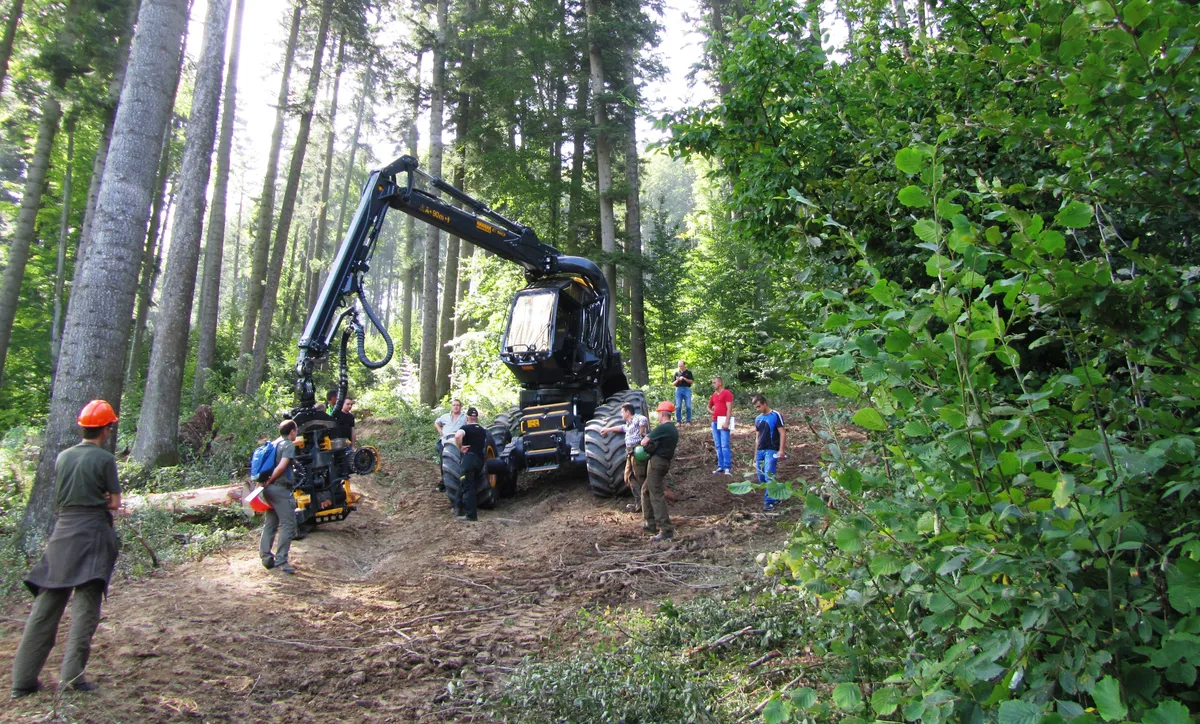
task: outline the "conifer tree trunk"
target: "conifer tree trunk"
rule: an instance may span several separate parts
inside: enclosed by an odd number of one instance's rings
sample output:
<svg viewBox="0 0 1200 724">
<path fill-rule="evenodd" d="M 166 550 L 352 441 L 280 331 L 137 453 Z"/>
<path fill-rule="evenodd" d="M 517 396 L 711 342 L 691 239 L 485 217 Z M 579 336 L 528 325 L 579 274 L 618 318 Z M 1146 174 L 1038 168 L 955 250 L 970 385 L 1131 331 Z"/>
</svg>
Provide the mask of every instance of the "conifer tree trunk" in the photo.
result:
<svg viewBox="0 0 1200 724">
<path fill-rule="evenodd" d="M 629 95 L 634 105 L 627 110 L 626 155 L 626 179 L 627 191 L 625 224 L 628 261 L 626 271 L 630 302 L 630 369 L 632 382 L 637 385 L 645 385 L 649 383 L 646 345 L 643 282 L 643 272 L 641 264 L 642 244 L 641 228 L 639 154 L 636 125 L 637 115 L 637 86 L 632 80 Z M 630 48 L 626 57 L 628 79 L 635 78 L 634 54 Z"/>
<path fill-rule="evenodd" d="M 570 243 L 566 246 L 570 254 L 582 254 L 583 246 L 582 202 L 587 116 L 590 74 L 586 70 L 581 72 L 578 84 L 576 104 L 573 115 L 574 130 L 573 139 L 572 163 L 568 205 L 567 238 Z"/>
<path fill-rule="evenodd" d="M 609 332 L 616 339 L 616 322 L 615 295 L 617 290 L 616 279 L 616 265 L 611 255 L 615 254 L 615 221 L 613 201 L 610 194 L 612 184 L 611 151 L 606 103 L 604 97 L 606 89 L 602 54 L 598 36 L 599 30 L 598 0 L 585 0 L 589 42 L 589 57 L 595 124 L 595 146 L 597 159 L 598 193 L 601 247 L 606 256 L 602 268 L 610 289 Z"/>
<path fill-rule="evenodd" d="M 280 90 L 277 99 L 275 125 L 273 129 L 262 190 L 259 200 L 250 273 L 247 283 L 247 298 L 239 347 L 239 359 L 251 353 L 254 347 L 254 339 L 259 310 L 263 303 L 264 284 L 266 279 L 271 237 L 277 170 L 288 105 L 289 81 L 293 65 L 304 4 L 303 0 L 294 8 L 285 54 Z"/>
<path fill-rule="evenodd" d="M 0 92 L 2 92 L 5 81 L 14 43 L 16 31 L 23 14 L 24 0 L 13 0 L 8 12 L 8 17 L 5 23 L 3 34 L 0 38 Z"/>
<path fill-rule="evenodd" d="M 407 357 L 411 354 L 412 323 L 414 298 L 416 293 L 417 267 L 415 253 L 415 218 L 407 214 L 404 223 L 405 247 L 404 259 L 406 266 L 403 272 L 403 284 L 401 312 L 402 340 L 401 346 L 402 356 Z M 408 133 L 408 154 L 416 158 L 419 134 L 417 123 L 421 105 L 421 67 L 425 49 L 418 50 L 414 63 L 412 113 Z"/>
<path fill-rule="evenodd" d="M 315 103 L 318 94 L 333 0 L 323 0 L 311 71 L 305 95 L 301 102 L 301 112 L 275 235 L 275 243 L 263 295 L 262 307 L 254 342 L 252 367 L 247 380 L 246 391 L 250 395 L 256 393 L 264 378 L 266 370 L 266 357 L 277 300 L 284 256 L 310 133 Z"/>
<path fill-rule="evenodd" d="M 197 70 L 180 176 L 177 212 L 174 219 L 171 248 L 164 277 L 163 292 L 157 320 L 132 458 L 148 467 L 169 466 L 179 463 L 178 429 L 184 371 L 188 353 L 188 340 L 200 253 L 200 246 L 215 137 L 225 59 L 225 42 L 229 12 L 229 0 L 208 0 L 204 35 Z"/>
<path fill-rule="evenodd" d="M 438 268 L 440 245 L 439 229 L 429 225 L 426 237 L 422 299 L 422 332 L 419 371 L 420 403 L 432 407 L 437 401 L 438 284 Z M 443 144 L 442 139 L 445 86 L 445 61 L 448 32 L 448 0 L 437 0 L 437 27 L 433 48 L 433 55 L 428 172 L 435 177 L 440 177 L 442 173 Z"/>
<path fill-rule="evenodd" d="M 62 198 L 57 250 L 55 283 L 51 332 L 51 356 L 50 361 L 51 369 L 50 380 L 52 385 L 61 348 L 61 333 L 62 305 L 65 282 L 65 261 L 70 217 L 74 152 L 75 119 L 71 117 L 66 122 L 68 142 L 66 162 L 62 192 Z"/>
<path fill-rule="evenodd" d="M 58 95 L 62 89 L 58 87 L 50 87 L 41 105 L 41 114 L 34 154 L 28 165 L 22 198 L 13 235 L 9 247 L 8 260 L 0 286 L 0 386 L 2 386 L 5 363 L 25 272 L 35 231 L 36 219 L 46 184 L 46 177 L 55 138 L 58 131 L 62 113 Z"/>
<path fill-rule="evenodd" d="M 328 124 L 324 162 L 324 169 L 321 184 L 315 247 L 312 258 L 323 261 L 325 257 L 325 246 L 328 230 L 328 210 L 330 195 L 330 187 L 334 154 L 334 143 L 336 128 L 336 118 L 340 81 L 343 70 L 344 58 L 344 39 L 339 39 L 336 63 L 331 97 L 328 113 Z M 311 310 L 315 302 L 319 280 L 319 273 L 314 271 L 307 274 L 306 309 Z M 359 118 L 360 123 L 362 115 L 360 111 Z"/>
<path fill-rule="evenodd" d="M 94 237 L 87 262 L 76 277 L 66 315 L 59 366 L 50 403 L 49 419 L 40 453 L 34 485 L 21 523 L 25 551 L 34 551 L 37 541 L 48 531 L 53 515 L 55 492 L 54 464 L 59 452 L 79 441 L 77 414 L 90 399 L 107 399 L 119 412 L 123 383 L 123 354 L 128 342 L 141 250 L 155 182 L 156 156 L 145 149 L 161 149 L 172 109 L 173 73 L 187 21 L 187 0 L 145 0 L 140 11 L 126 80 L 118 107 L 110 153 L 97 206 Z"/>
<path fill-rule="evenodd" d="M 156 249 L 161 230 L 168 216 L 174 195 L 173 189 L 169 199 L 166 190 L 169 181 L 170 163 L 170 137 L 169 133 L 164 143 L 158 167 L 158 183 L 150 214 L 149 227 L 145 235 L 137 300 L 132 343 L 129 351 L 126 377 L 129 382 L 134 380 L 141 360 L 148 320 L 150 304 L 158 271 L 159 259 L 162 253 Z"/>
<path fill-rule="evenodd" d="M 358 100 L 355 128 L 352 134 L 350 149 L 341 195 L 338 222 L 335 232 L 336 237 L 340 240 L 345 232 L 345 216 L 348 206 L 348 199 L 351 182 L 354 174 L 356 154 L 358 149 L 360 134 L 366 107 L 372 94 L 373 82 L 373 70 L 369 67 L 365 72 Z"/>
<path fill-rule="evenodd" d="M 205 244 L 203 273 L 197 322 L 198 333 L 192 404 L 197 407 L 203 397 L 206 377 L 214 356 L 218 323 L 221 274 L 224 251 L 228 184 L 236 105 L 236 83 L 239 61 L 242 21 L 246 0 L 236 0 L 230 50 L 221 111 L 221 121 L 213 186 L 213 198 L 210 210 Z"/>
</svg>

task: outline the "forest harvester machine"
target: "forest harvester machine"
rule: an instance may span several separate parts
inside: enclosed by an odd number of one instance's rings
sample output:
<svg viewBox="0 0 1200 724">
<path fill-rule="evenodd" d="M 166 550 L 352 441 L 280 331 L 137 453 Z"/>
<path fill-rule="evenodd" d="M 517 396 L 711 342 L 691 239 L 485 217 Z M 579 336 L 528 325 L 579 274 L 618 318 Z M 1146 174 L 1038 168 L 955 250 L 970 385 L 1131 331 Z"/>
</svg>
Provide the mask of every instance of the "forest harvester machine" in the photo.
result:
<svg viewBox="0 0 1200 724">
<path fill-rule="evenodd" d="M 314 371 L 328 356 L 340 329 L 338 398 L 334 409 L 339 409 L 347 388 L 347 350 L 355 336 L 360 363 L 373 370 L 385 366 L 393 355 L 393 343 L 365 295 L 364 280 L 387 210 L 397 209 L 523 268 L 527 285 L 513 297 L 506 331 L 500 345 L 500 358 L 520 383 L 519 404 L 490 421 L 486 468 L 476 500 L 483 508 L 514 492 L 521 472 L 584 472 L 595 495 L 612 496 L 623 493 L 624 436 L 600 434 L 601 429 L 618 423 L 622 404 L 630 402 L 641 415 L 647 410 L 644 392 L 630 389 L 609 326 L 613 294 L 599 266 L 585 258 L 565 255 L 539 240 L 532 230 L 505 217 L 446 182 L 419 170 L 417 159 L 406 155 L 369 175 L 354 216 L 301 336 L 296 367 L 298 405 L 290 414 L 299 426 L 297 496 L 303 504 L 302 522 L 341 519 L 353 508 L 354 496 L 348 485 L 349 472 L 369 472 L 375 465 L 374 455 L 354 453 L 352 459 L 340 461 L 330 439 L 335 422 L 317 402 Z M 461 457 L 455 445 L 443 445 L 441 468 L 447 495 L 453 504 L 461 484 Z M 365 349 L 365 329 L 358 307 L 387 344 L 384 358 L 371 361 Z"/>
</svg>

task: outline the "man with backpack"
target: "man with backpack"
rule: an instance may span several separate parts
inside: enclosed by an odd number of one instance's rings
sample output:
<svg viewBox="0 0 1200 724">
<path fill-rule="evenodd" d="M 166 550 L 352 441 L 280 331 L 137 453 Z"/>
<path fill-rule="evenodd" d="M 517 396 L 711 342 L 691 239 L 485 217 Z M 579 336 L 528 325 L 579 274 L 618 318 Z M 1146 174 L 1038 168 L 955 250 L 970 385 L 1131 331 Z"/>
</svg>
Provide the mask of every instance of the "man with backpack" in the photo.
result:
<svg viewBox="0 0 1200 724">
<path fill-rule="evenodd" d="M 251 465 L 251 477 L 263 487 L 262 498 L 272 507 L 264 515 L 264 524 L 260 542 L 260 555 L 263 566 L 268 569 L 278 569 L 287 574 L 293 574 L 297 571 L 287 562 L 291 543 L 297 532 L 296 503 L 291 489 L 292 475 L 291 464 L 296 455 L 295 448 L 297 425 L 293 420 L 286 420 L 279 424 L 279 438 L 256 449 Z"/>
</svg>

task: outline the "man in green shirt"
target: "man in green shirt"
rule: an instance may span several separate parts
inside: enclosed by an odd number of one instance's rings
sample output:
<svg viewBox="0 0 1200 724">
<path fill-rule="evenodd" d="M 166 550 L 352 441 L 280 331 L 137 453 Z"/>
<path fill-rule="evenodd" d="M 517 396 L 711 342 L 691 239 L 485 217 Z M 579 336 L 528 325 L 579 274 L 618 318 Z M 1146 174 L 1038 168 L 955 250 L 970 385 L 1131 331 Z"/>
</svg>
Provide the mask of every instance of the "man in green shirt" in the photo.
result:
<svg viewBox="0 0 1200 724">
<path fill-rule="evenodd" d="M 294 420 L 285 420 L 279 426 L 280 437 L 273 442 L 276 448 L 276 466 L 262 483 L 264 488 L 263 497 L 272 507 L 264 515 L 264 525 L 260 540 L 260 558 L 265 568 L 279 570 L 287 574 L 293 574 L 297 571 L 288 561 L 290 546 L 297 533 L 296 504 L 292 489 L 292 461 L 296 458 L 295 443 L 298 428 Z M 278 542 L 274 541 L 278 532 Z M 272 554 L 272 545 L 276 548 Z"/>
<path fill-rule="evenodd" d="M 671 540 L 674 536 L 674 527 L 669 517 L 665 493 L 665 478 L 678 445 L 679 433 L 671 418 L 675 410 L 674 403 L 663 401 L 657 407 L 658 423 L 641 442 L 644 449 L 651 454 L 647 467 L 646 481 L 642 489 L 642 509 L 644 517 L 643 529 L 656 534 L 650 540 L 657 541 Z"/>
<path fill-rule="evenodd" d="M 78 421 L 83 430 L 81 443 L 60 453 L 55 462 L 57 517 L 43 557 L 24 581 L 35 597 L 13 664 L 12 698 L 19 698 L 35 693 L 43 687 L 38 679 L 56 639 L 59 623 L 69 600 L 72 604 L 71 624 L 59 678 L 59 690 L 92 691 L 97 687 L 82 677 L 89 657 L 92 639 L 100 619 L 101 606 L 118 553 L 119 541 L 111 514 L 119 509 L 121 493 L 114 456 L 105 448 L 118 419 L 112 407 L 103 400 L 93 400 L 81 411 Z"/>
</svg>

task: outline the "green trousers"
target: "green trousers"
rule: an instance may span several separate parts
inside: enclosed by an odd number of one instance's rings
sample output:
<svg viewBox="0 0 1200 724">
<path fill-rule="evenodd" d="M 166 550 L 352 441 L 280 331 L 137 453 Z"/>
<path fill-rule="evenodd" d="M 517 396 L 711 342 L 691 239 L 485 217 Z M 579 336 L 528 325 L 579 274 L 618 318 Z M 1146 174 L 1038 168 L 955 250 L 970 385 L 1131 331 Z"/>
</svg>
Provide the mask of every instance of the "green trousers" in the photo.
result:
<svg viewBox="0 0 1200 724">
<path fill-rule="evenodd" d="M 264 514 L 264 524 L 260 540 L 260 556 L 264 562 L 273 561 L 274 566 L 281 567 L 288 563 L 290 545 L 297 532 L 296 509 L 296 501 L 292 492 L 284 483 L 278 481 L 264 488 L 263 496 L 273 507 Z M 275 552 L 271 553 L 274 544 Z"/>
<path fill-rule="evenodd" d="M 105 587 L 104 581 L 92 581 L 72 589 L 40 589 L 35 599 L 14 659 L 13 678 L 13 691 L 25 691 L 37 689 L 38 677 L 55 643 L 60 621 L 74 590 L 71 612 L 71 624 L 60 674 L 60 688 L 80 681 L 89 658 L 92 639 L 99 622 Z"/>
<path fill-rule="evenodd" d="M 648 460 L 646 479 L 642 488 L 641 501 L 642 512 L 648 528 L 656 529 L 669 535 L 674 533 L 673 525 L 669 517 L 665 494 L 665 478 L 669 470 L 671 460 L 655 455 Z"/>
<path fill-rule="evenodd" d="M 631 491 L 635 502 L 640 508 L 641 494 L 641 488 L 646 478 L 647 470 L 647 462 L 637 462 L 633 451 L 627 451 L 626 464 L 624 475 L 624 480 Z"/>
</svg>

